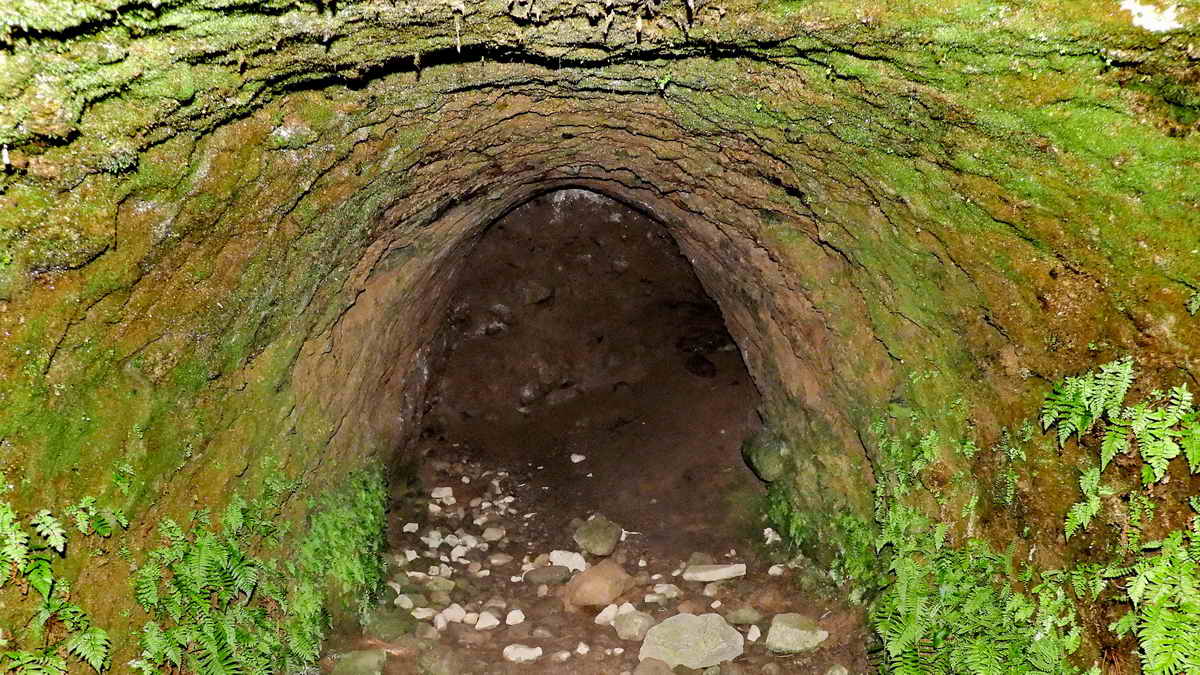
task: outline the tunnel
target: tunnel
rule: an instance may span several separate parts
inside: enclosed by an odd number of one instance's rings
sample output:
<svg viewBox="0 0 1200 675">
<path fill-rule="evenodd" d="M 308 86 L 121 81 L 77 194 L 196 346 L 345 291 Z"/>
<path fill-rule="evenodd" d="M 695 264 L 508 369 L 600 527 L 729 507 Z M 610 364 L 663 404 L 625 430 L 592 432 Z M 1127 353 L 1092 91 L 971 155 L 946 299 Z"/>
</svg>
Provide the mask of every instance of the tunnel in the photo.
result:
<svg viewBox="0 0 1200 675">
<path fill-rule="evenodd" d="M 1193 400 L 1200 368 L 1199 8 L 1193 3 L 958 0 L 936 4 L 833 0 L 343 0 L 23 0 L 0 8 L 0 673 L 669 673 L 1153 673 L 1200 673 L 1200 414 Z"/>
</svg>

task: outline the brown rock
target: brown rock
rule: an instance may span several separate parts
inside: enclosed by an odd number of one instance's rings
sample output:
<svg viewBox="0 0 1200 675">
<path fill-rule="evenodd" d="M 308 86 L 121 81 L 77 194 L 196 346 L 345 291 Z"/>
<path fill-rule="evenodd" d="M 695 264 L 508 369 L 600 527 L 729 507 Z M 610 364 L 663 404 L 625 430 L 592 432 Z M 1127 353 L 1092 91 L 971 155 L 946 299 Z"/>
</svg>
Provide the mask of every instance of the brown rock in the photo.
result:
<svg viewBox="0 0 1200 675">
<path fill-rule="evenodd" d="M 577 575 L 565 587 L 562 595 L 564 606 L 568 609 L 581 606 L 607 605 L 631 587 L 634 580 L 613 560 L 605 560 Z"/>
</svg>

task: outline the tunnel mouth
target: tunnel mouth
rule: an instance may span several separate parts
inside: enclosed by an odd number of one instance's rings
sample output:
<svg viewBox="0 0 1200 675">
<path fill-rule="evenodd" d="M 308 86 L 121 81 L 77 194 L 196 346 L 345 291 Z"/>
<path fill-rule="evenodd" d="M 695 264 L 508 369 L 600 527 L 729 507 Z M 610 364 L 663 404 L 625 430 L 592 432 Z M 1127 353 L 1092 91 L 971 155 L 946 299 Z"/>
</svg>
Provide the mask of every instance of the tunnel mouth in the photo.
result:
<svg viewBox="0 0 1200 675">
<path fill-rule="evenodd" d="M 540 522 L 549 529 L 566 529 L 571 519 L 602 511 L 631 531 L 662 531 L 652 540 L 664 555 L 704 548 L 718 530 L 731 538 L 746 533 L 747 510 L 730 509 L 731 499 L 752 503 L 762 488 L 741 459 L 740 444 L 758 429 L 760 396 L 716 302 L 707 293 L 666 226 L 639 209 L 593 190 L 561 187 L 535 196 L 493 221 L 468 245 L 434 349 L 428 395 L 416 451 L 403 454 L 434 460 L 452 458 L 528 472 L 543 484 L 537 508 L 553 516 Z"/>
</svg>

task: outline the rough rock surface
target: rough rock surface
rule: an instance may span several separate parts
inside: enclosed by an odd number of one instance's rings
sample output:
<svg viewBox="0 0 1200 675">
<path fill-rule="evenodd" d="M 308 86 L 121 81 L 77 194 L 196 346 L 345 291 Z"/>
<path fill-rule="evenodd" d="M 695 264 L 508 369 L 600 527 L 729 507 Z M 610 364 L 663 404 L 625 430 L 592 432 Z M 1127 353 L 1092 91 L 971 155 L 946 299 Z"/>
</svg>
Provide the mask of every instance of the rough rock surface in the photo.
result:
<svg viewBox="0 0 1200 675">
<path fill-rule="evenodd" d="M 605 560 L 578 574 L 563 588 L 563 603 L 568 606 L 596 606 L 609 604 L 633 585 L 633 580 L 618 563 L 612 560 Z"/>
<path fill-rule="evenodd" d="M 574 541 L 584 550 L 594 555 L 601 556 L 606 556 L 612 553 L 620 539 L 623 529 L 602 515 L 597 514 L 577 529 L 574 534 Z"/>
<path fill-rule="evenodd" d="M 795 653 L 814 649 L 829 637 L 829 633 L 818 625 L 816 621 L 803 615 L 794 613 L 776 614 L 772 620 L 765 643 L 767 648 L 774 652 L 781 653 Z"/>
<path fill-rule="evenodd" d="M 656 658 L 673 667 L 679 665 L 695 669 L 707 668 L 738 657 L 743 653 L 744 638 L 735 628 L 731 628 L 719 614 L 711 613 L 702 615 L 678 614 L 663 621 L 648 631 L 639 653 L 639 659 Z"/>
</svg>

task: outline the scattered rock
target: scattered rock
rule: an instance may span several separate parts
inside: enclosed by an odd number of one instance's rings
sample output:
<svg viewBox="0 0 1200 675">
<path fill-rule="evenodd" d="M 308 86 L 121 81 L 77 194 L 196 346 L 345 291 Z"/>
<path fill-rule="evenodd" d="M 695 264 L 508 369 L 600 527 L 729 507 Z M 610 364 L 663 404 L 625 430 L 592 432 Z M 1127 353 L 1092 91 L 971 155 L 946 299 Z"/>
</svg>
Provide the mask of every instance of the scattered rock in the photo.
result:
<svg viewBox="0 0 1200 675">
<path fill-rule="evenodd" d="M 613 560 L 604 560 L 591 568 L 575 576 L 564 588 L 564 603 L 569 606 L 587 606 L 606 605 L 610 603 L 631 587 L 633 579 Z"/>
<path fill-rule="evenodd" d="M 490 612 L 480 612 L 478 619 L 475 624 L 475 628 L 480 631 L 493 629 L 501 624 L 498 617 Z"/>
<path fill-rule="evenodd" d="M 511 626 L 519 625 L 525 621 L 525 615 L 523 611 L 519 609 L 512 609 L 507 615 L 505 621 L 506 625 Z"/>
<path fill-rule="evenodd" d="M 391 642 L 403 636 L 411 633 L 415 627 L 416 622 L 411 612 L 395 609 L 386 609 L 373 612 L 367 616 L 364 622 L 364 636 L 386 642 Z"/>
<path fill-rule="evenodd" d="M 649 629 L 639 654 L 639 659 L 657 658 L 671 667 L 681 665 L 695 669 L 701 669 L 736 658 L 744 652 L 744 637 L 718 614 L 710 613 L 697 616 L 692 614 L 677 614 Z"/>
<path fill-rule="evenodd" d="M 849 675 L 848 669 L 844 666 L 840 664 L 835 664 L 826 671 L 825 675 Z"/>
<path fill-rule="evenodd" d="M 529 646 L 520 644 L 512 644 L 505 647 L 502 653 L 504 658 L 508 661 L 516 663 L 526 663 L 534 661 L 542 656 L 542 648 Z"/>
<path fill-rule="evenodd" d="M 756 625 L 751 625 L 745 638 L 751 642 L 757 642 L 761 636 L 761 632 L 760 628 Z"/>
<path fill-rule="evenodd" d="M 602 515 L 597 514 L 594 518 L 590 519 L 575 531 L 574 540 L 584 551 L 597 556 L 607 556 L 611 554 L 620 540 L 623 528 Z"/>
<path fill-rule="evenodd" d="M 374 649 L 349 652 L 341 656 L 333 670 L 333 675 L 381 675 L 388 654 L 382 649 Z"/>
<path fill-rule="evenodd" d="M 734 625 L 742 625 L 755 624 L 762 620 L 762 614 L 752 607 L 744 607 L 728 613 L 725 620 Z"/>
<path fill-rule="evenodd" d="M 655 625 L 656 621 L 651 615 L 638 611 L 633 611 L 616 615 L 612 623 L 619 638 L 623 640 L 642 641 L 645 637 L 647 632 Z"/>
<path fill-rule="evenodd" d="M 812 619 L 800 614 L 786 613 L 777 615 L 773 618 L 765 643 L 768 649 L 777 653 L 795 653 L 813 649 L 823 642 L 830 634 L 823 629 Z"/>
<path fill-rule="evenodd" d="M 746 565 L 742 563 L 731 564 L 689 565 L 683 573 L 683 578 L 688 581 L 708 582 L 719 581 L 744 576 L 746 572 Z"/>
<path fill-rule="evenodd" d="M 495 542 L 503 539 L 506 535 L 506 531 L 504 528 L 496 527 L 488 527 L 483 532 L 481 536 L 482 539 L 487 542 Z"/>
<path fill-rule="evenodd" d="M 618 606 L 614 604 L 609 604 L 597 614 L 593 622 L 598 625 L 610 625 L 616 617 L 618 612 Z"/>
<path fill-rule="evenodd" d="M 548 558 L 551 565 L 559 565 L 567 567 L 570 571 L 584 571 L 588 565 L 582 554 L 576 552 L 559 550 L 555 550 L 550 553 Z"/>
<path fill-rule="evenodd" d="M 525 573 L 523 578 L 526 583 L 537 585 L 544 584 L 562 584 L 570 579 L 572 572 L 568 567 L 561 565 L 547 565 L 549 566 L 536 567 Z"/>
</svg>

